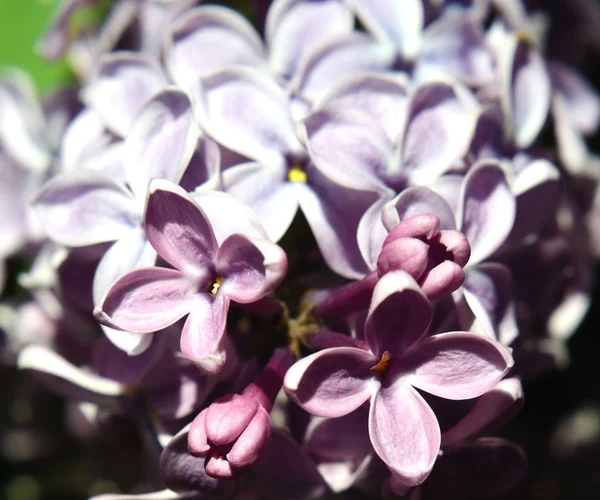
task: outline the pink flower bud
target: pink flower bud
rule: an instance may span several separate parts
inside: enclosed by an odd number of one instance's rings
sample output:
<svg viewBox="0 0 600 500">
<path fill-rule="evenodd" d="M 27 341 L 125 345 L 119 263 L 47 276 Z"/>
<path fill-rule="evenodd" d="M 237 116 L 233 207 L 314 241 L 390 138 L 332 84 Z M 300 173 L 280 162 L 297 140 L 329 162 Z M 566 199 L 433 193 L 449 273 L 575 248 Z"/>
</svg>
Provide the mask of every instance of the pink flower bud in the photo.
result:
<svg viewBox="0 0 600 500">
<path fill-rule="evenodd" d="M 470 254 L 470 246 L 465 236 L 460 232 L 453 230 L 440 230 L 440 221 L 437 216 L 430 214 L 421 214 L 409 218 L 394 227 L 385 240 L 377 262 L 377 272 L 380 277 L 391 271 L 398 270 L 403 270 L 409 273 L 419 284 L 431 300 L 452 292 L 462 285 L 465 278 L 463 268 L 468 261 Z"/>
<path fill-rule="evenodd" d="M 212 477 L 225 479 L 233 477 L 237 470 L 245 468 L 255 463 L 271 436 L 271 422 L 268 412 L 254 399 L 239 394 L 230 394 L 219 399 L 199 414 L 191 424 L 188 440 L 188 449 L 190 453 L 196 456 L 206 457 L 205 466 L 206 473 Z"/>
</svg>

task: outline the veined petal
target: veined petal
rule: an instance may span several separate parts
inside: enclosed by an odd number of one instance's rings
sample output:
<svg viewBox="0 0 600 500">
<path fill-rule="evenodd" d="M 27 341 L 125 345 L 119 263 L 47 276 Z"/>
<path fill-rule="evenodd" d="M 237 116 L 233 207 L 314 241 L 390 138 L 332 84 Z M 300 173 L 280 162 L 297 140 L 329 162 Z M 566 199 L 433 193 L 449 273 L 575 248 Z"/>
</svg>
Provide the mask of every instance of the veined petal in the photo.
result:
<svg viewBox="0 0 600 500">
<path fill-rule="evenodd" d="M 270 6 L 266 20 L 266 38 L 270 51 L 269 57 L 271 67 L 276 73 L 288 78 L 292 77 L 298 68 L 300 61 L 313 49 L 326 41 L 351 32 L 354 26 L 353 17 L 343 1 L 337 0 L 314 1 L 300 0 L 276 0 Z"/>
<path fill-rule="evenodd" d="M 438 454 L 440 446 L 440 429 L 435 415 L 423 397 L 408 384 L 398 381 L 389 387 L 381 388 L 372 398 L 369 419 L 369 434 L 375 451 L 391 471 L 397 481 L 407 486 L 414 486 L 423 482 L 430 473 Z"/>
<path fill-rule="evenodd" d="M 175 88 L 169 88 L 162 91 L 145 104 L 133 122 L 125 141 L 125 174 L 129 185 L 141 205 L 145 202 L 149 181 L 154 178 L 165 179 L 178 184 L 196 148 L 199 132 L 193 118 L 190 100 L 186 94 Z"/>
<path fill-rule="evenodd" d="M 371 397 L 372 393 L 377 390 L 378 384 L 369 368 L 378 362 L 371 353 L 361 349 L 350 347 L 337 347 L 322 350 L 298 361 L 287 371 L 284 381 L 284 388 L 288 396 L 303 409 L 315 415 L 331 418 L 341 417 L 355 410 Z"/>
<path fill-rule="evenodd" d="M 281 247 L 265 239 L 249 237 L 239 234 L 233 234 L 225 240 L 219 249 L 216 258 L 216 271 L 218 276 L 224 276 L 225 280 L 219 290 L 228 297 L 238 303 L 249 303 L 254 302 L 265 296 L 276 288 L 283 280 L 287 271 L 287 256 Z"/>
<path fill-rule="evenodd" d="M 395 45 L 403 56 L 409 59 L 416 57 L 419 51 L 424 20 L 424 8 L 421 0 L 404 0 L 400 2 L 391 2 L 387 0 L 351 0 L 352 7 L 357 11 L 357 15 L 367 28 L 378 37 Z"/>
<path fill-rule="evenodd" d="M 132 198 L 125 188 L 102 174 L 88 171 L 72 171 L 55 177 L 46 184 L 34 200 L 37 213 L 45 232 L 53 241 L 66 246 L 85 246 L 118 239 L 137 227 L 140 222 L 140 214 Z"/>
<path fill-rule="evenodd" d="M 137 113 L 149 99 L 166 85 L 166 80 L 158 64 L 152 59 L 137 53 L 117 52 L 104 55 L 99 64 L 98 73 L 96 77 L 83 91 L 82 99 L 102 117 L 107 127 L 118 136 L 125 137 Z"/>
<path fill-rule="evenodd" d="M 145 229 L 148 240 L 162 258 L 181 271 L 187 276 L 196 281 L 198 287 L 203 287 L 213 278 L 214 266 L 214 260 L 217 249 L 217 244 L 210 222 L 203 211 L 188 193 L 177 185 L 165 180 L 154 179 L 150 184 L 144 219 Z"/>
<path fill-rule="evenodd" d="M 386 351 L 390 353 L 392 359 L 397 356 L 401 356 L 424 336 L 431 322 L 432 316 L 432 308 L 430 302 L 414 279 L 404 271 L 393 271 L 384 275 L 377 283 L 374 290 L 365 326 L 365 337 L 375 355 L 380 357 Z"/>
<path fill-rule="evenodd" d="M 251 159 L 270 164 L 280 164 L 287 154 L 303 154 L 303 149 L 298 140 L 287 97 L 281 87 L 271 78 L 254 68 L 234 68 L 209 75 L 200 80 L 195 92 L 197 119 L 208 135 L 228 148 Z"/>
<path fill-rule="evenodd" d="M 214 297 L 208 294 L 198 294 L 195 301 L 191 305 L 191 312 L 183 328 L 180 341 L 181 352 L 189 358 L 205 373 L 213 375 L 220 372 L 225 365 L 227 357 L 226 323 L 230 300 L 222 293 L 217 292 Z"/>
<path fill-rule="evenodd" d="M 229 8 L 216 5 L 203 5 L 187 12 L 173 24 L 167 41 L 166 52 L 166 64 L 170 74 L 179 87 L 186 89 L 192 86 L 199 78 L 220 70 L 240 64 L 255 66 L 260 65 L 265 56 L 262 42 L 259 35 L 249 22 L 240 14 Z"/>
<path fill-rule="evenodd" d="M 494 253 L 504 242 L 510 233 L 514 223 L 516 211 L 516 202 L 505 170 L 499 162 L 492 160 L 484 160 L 473 166 L 464 179 L 461 189 L 461 200 L 457 217 L 459 229 L 467 238 L 471 247 L 470 265 L 481 262 Z"/>
<path fill-rule="evenodd" d="M 412 385 L 431 394 L 447 399 L 463 400 L 473 398 L 481 395 L 495 386 L 514 364 L 510 351 L 498 343 L 476 334 L 465 332 L 451 332 L 432 336 L 424 340 L 402 359 L 402 364 L 407 370 L 407 374 L 403 378 Z"/>
<path fill-rule="evenodd" d="M 100 304 L 94 311 L 95 317 L 102 323 L 112 328 L 143 333 L 148 333 L 163 329 L 171 325 L 190 312 L 191 304 L 197 293 L 195 286 L 179 271 L 170 269 L 154 267 L 137 269 L 123 276 L 113 284 Z"/>
</svg>

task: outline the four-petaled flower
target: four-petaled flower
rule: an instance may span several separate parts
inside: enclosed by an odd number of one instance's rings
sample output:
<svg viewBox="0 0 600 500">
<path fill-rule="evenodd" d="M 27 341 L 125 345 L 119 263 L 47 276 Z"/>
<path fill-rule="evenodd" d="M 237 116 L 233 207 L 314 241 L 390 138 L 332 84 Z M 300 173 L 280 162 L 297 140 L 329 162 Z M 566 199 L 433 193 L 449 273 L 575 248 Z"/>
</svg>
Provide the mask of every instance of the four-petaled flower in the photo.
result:
<svg viewBox="0 0 600 500">
<path fill-rule="evenodd" d="M 135 270 L 123 276 L 113 284 L 95 311 L 96 319 L 113 328 L 143 333 L 156 331 L 171 325 L 189 313 L 181 334 L 181 351 L 207 373 L 218 373 L 225 363 L 227 341 L 225 327 L 230 302 L 252 303 L 266 296 L 283 281 L 287 268 L 286 253 L 277 245 L 265 239 L 233 233 L 219 245 L 210 223 L 203 210 L 182 188 L 163 180 L 153 180 L 150 184 L 144 219 L 145 230 L 148 240 L 160 256 L 176 269 L 154 267 Z"/>
<path fill-rule="evenodd" d="M 320 351 L 300 360 L 288 370 L 283 386 L 293 401 L 311 414 L 332 418 L 340 417 L 354 411 L 370 398 L 369 433 L 373 447 L 392 473 L 391 483 L 396 490 L 420 484 L 430 473 L 440 448 L 440 428 L 434 413 L 417 389 L 446 399 L 461 400 L 478 397 L 491 389 L 507 372 L 513 363 L 510 352 L 500 344 L 478 335 L 465 332 L 456 332 L 425 336 L 432 318 L 432 307 L 426 296 L 411 276 L 403 271 L 392 271 L 383 276 L 376 285 L 366 321 L 364 347 L 333 347 Z"/>
</svg>

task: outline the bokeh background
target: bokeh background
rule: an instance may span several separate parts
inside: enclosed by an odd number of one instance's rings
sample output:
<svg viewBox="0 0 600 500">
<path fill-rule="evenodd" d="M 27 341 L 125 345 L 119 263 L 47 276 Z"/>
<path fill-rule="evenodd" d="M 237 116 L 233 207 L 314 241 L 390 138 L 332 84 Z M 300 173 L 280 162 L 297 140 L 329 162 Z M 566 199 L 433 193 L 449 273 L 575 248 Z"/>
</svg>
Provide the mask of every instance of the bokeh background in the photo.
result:
<svg viewBox="0 0 600 500">
<path fill-rule="evenodd" d="M 152 477 L 152 465 L 145 461 L 139 436 L 135 428 L 125 418 L 106 421 L 106 432 L 86 443 L 69 434 L 66 423 L 69 417 L 68 404 L 28 377 L 18 372 L 6 361 L 0 363 L 0 500 L 79 500 L 103 492 L 143 492 L 154 487 L 140 478 Z M 595 299 L 588 315 L 578 332 L 569 342 L 570 362 L 564 369 L 525 383 L 525 407 L 499 434 L 519 444 L 528 453 L 529 478 L 503 498 L 507 499 L 568 500 L 600 500 L 600 287 L 596 286 Z M 0 69 L 18 67 L 30 72 L 42 94 L 73 82 L 74 78 L 65 63 L 48 64 L 36 55 L 35 44 L 47 27 L 58 2 L 54 0 L 0 0 Z M 600 54 L 589 47 L 582 62 L 584 72 L 595 87 L 600 89 Z M 76 22 L 96 23 L 103 9 L 86 11 Z M 11 261 L 9 272 L 13 277 L 27 266 L 27 262 Z M 590 140 L 590 147 L 596 154 L 600 154 L 600 134 Z M 4 294 L 12 296 L 20 292 L 11 278 Z M 246 2 L 239 1 L 238 9 L 244 11 Z"/>
</svg>

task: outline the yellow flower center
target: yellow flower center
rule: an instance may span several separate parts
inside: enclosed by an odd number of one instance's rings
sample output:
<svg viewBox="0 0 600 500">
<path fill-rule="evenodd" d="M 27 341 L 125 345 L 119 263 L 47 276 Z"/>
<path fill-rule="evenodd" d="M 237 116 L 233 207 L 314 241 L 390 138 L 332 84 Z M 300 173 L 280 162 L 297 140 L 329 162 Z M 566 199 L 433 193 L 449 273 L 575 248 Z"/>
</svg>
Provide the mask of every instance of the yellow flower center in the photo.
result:
<svg viewBox="0 0 600 500">
<path fill-rule="evenodd" d="M 217 292 L 224 280 L 224 278 L 220 277 L 218 277 L 212 285 L 211 292 L 209 292 L 213 295 L 216 295 Z"/>
<path fill-rule="evenodd" d="M 302 168 L 296 165 L 292 166 L 294 167 L 291 167 L 288 173 L 288 180 L 291 182 L 297 182 L 306 183 L 307 181 L 307 175 Z"/>
<path fill-rule="evenodd" d="M 388 365 L 390 358 L 389 354 L 386 352 L 384 352 L 379 362 L 375 365 L 370 368 L 370 371 L 380 374 L 385 372 L 388 366 Z"/>
</svg>

